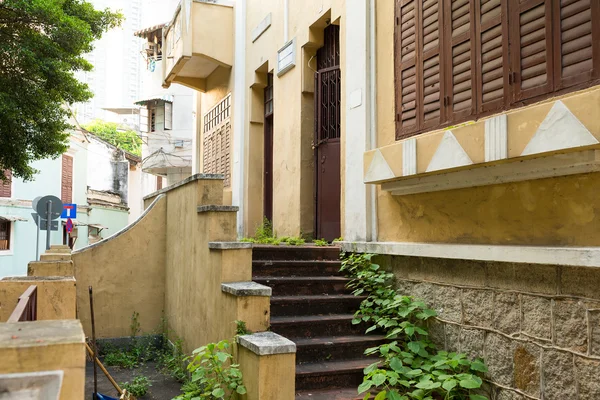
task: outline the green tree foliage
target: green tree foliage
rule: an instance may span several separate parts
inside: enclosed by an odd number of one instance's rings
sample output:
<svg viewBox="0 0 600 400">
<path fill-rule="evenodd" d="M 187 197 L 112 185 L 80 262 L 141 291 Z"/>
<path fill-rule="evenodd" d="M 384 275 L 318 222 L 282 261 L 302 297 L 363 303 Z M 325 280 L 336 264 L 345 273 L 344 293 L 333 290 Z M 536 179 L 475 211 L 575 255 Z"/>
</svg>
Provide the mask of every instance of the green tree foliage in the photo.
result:
<svg viewBox="0 0 600 400">
<path fill-rule="evenodd" d="M 93 49 L 92 44 L 106 31 L 120 25 L 123 15 L 108 10 L 98 11 L 86 0 L 5 0 L 0 2 L 0 170 L 11 169 L 14 176 L 31 180 L 36 172 L 29 164 L 33 160 L 60 156 L 66 149 L 69 110 L 65 105 L 88 100 L 92 95 L 87 86 L 76 79 L 74 73 L 78 71 L 91 71 L 93 66 L 82 57 Z"/>
<path fill-rule="evenodd" d="M 107 142 L 115 146 L 138 156 L 141 156 L 141 149 L 142 141 L 135 131 L 128 129 L 121 129 L 117 123 L 113 123 L 100 120 L 96 120 L 84 127 L 85 129 Z"/>
</svg>

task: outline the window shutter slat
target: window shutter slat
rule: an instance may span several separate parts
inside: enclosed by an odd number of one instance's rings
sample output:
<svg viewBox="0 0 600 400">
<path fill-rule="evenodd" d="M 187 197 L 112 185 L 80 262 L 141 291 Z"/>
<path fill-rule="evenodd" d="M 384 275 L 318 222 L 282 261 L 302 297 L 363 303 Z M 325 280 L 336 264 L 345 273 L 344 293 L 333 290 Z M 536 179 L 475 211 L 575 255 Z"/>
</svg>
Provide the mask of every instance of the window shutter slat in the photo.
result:
<svg viewBox="0 0 600 400">
<path fill-rule="evenodd" d="M 418 41 L 417 68 L 418 85 L 416 98 L 423 101 L 417 101 L 417 119 L 419 129 L 426 129 L 439 126 L 443 120 L 443 106 L 442 89 L 443 75 L 441 69 L 442 13 L 442 4 L 437 0 L 419 0 L 421 8 L 417 14 L 417 26 L 419 34 Z"/>
<path fill-rule="evenodd" d="M 67 204 L 72 203 L 73 181 L 73 157 L 69 156 L 63 154 L 62 159 L 62 166 L 61 189 L 61 198 L 62 202 Z"/>
<path fill-rule="evenodd" d="M 169 102 L 165 102 L 164 108 L 165 116 L 165 130 L 172 130 L 172 126 L 173 104 Z"/>
<path fill-rule="evenodd" d="M 592 19 L 592 1 L 597 6 L 598 1 L 588 0 L 576 0 L 564 1 L 554 3 L 554 50 L 556 54 L 556 68 L 554 72 L 555 90 L 561 89 L 591 80 L 594 75 L 594 46 L 598 47 L 598 33 L 594 34 L 593 24 L 598 25 L 600 21 Z"/>
<path fill-rule="evenodd" d="M 516 102 L 551 92 L 553 88 L 553 70 L 554 52 L 552 42 L 552 0 L 524 0 L 519 3 L 511 2 L 511 49 L 514 101 Z"/>
<path fill-rule="evenodd" d="M 0 197 L 9 198 L 12 196 L 11 190 L 12 186 L 12 171 L 10 170 L 6 170 L 5 169 L 4 174 L 7 179 L 6 181 L 0 181 Z"/>
<path fill-rule="evenodd" d="M 143 105 L 140 109 L 140 119 L 139 124 L 140 128 L 140 132 L 148 133 L 149 132 L 148 128 L 149 120 L 149 111 L 147 107 Z"/>
</svg>

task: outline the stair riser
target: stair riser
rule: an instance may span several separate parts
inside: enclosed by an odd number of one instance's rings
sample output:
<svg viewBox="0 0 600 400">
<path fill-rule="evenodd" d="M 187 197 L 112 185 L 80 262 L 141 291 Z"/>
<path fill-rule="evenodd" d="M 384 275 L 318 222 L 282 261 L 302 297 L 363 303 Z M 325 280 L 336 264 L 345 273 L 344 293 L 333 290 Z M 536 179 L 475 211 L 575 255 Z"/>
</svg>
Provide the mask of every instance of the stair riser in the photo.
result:
<svg viewBox="0 0 600 400">
<path fill-rule="evenodd" d="M 346 344 L 316 345 L 307 345 L 297 346 L 296 360 L 298 363 L 322 361 L 340 361 L 346 359 L 358 359 L 364 357 L 364 351 L 368 348 L 377 346 L 384 343 L 384 341 L 378 342 L 365 342 Z"/>
<path fill-rule="evenodd" d="M 325 247 L 319 248 L 298 246 L 292 247 L 279 246 L 267 247 L 255 246 L 253 250 L 253 259 L 256 260 L 339 260 L 340 256 L 340 249 L 335 247 Z"/>
<path fill-rule="evenodd" d="M 364 334 L 366 327 L 363 325 L 352 325 L 350 321 L 337 321 L 331 322 L 327 321 L 327 323 L 271 323 L 271 329 L 272 331 L 290 339 L 299 338 L 308 338 L 322 336 L 356 335 Z"/>
<path fill-rule="evenodd" d="M 295 282 L 279 282 L 271 280 L 254 279 L 255 282 L 271 287 L 274 296 L 299 295 L 320 295 L 327 294 L 331 295 L 338 294 L 350 294 L 352 291 L 346 288 L 346 282 L 321 282 L 317 281 Z"/>
<path fill-rule="evenodd" d="M 362 370 L 357 370 L 348 372 L 314 375 L 296 375 L 296 390 L 328 389 L 335 388 L 340 388 L 357 387 L 362 383 L 364 375 Z"/>
<path fill-rule="evenodd" d="M 339 270 L 341 266 L 341 263 L 331 264 L 321 264 L 309 261 L 300 263 L 294 263 L 290 265 L 282 264 L 278 264 L 277 261 L 253 261 L 253 276 L 260 277 L 289 277 L 296 276 L 300 277 L 313 276 L 344 276 Z"/>
<path fill-rule="evenodd" d="M 358 309 L 361 299 L 342 299 L 338 301 L 333 300 L 325 301 L 306 301 L 302 302 L 292 301 L 279 302 L 272 299 L 271 302 L 271 316 L 299 316 L 312 315 L 343 314 L 353 313 Z"/>
</svg>

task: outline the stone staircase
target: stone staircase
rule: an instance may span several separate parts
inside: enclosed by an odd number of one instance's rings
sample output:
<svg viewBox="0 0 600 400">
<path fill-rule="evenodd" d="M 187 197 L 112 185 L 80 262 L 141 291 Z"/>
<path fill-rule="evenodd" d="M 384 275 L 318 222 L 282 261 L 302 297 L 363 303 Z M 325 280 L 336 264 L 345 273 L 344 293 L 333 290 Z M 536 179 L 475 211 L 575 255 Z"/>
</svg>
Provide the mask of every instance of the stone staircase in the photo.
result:
<svg viewBox="0 0 600 400">
<path fill-rule="evenodd" d="M 271 308 L 271 330 L 295 342 L 297 347 L 296 360 L 296 399 L 329 400 L 347 400 L 361 398 L 357 393 L 357 387 L 363 380 L 363 368 L 379 359 L 363 356 L 364 349 L 385 343 L 385 337 L 377 335 L 364 335 L 364 326 L 352 325 L 351 321 L 363 298 L 352 295 L 346 287 L 348 280 L 339 270 L 341 265 L 339 257 L 340 249 L 335 247 L 289 246 L 263 246 L 255 245 L 253 251 L 253 281 L 272 287 Z"/>
</svg>

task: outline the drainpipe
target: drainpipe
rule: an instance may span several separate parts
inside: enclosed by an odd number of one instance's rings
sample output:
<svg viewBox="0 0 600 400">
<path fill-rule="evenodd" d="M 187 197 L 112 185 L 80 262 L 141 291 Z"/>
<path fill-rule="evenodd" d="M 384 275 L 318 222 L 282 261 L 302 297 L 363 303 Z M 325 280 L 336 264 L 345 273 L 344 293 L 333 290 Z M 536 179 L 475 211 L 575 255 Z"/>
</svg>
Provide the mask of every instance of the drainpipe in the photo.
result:
<svg viewBox="0 0 600 400">
<path fill-rule="evenodd" d="M 232 183 L 232 204 L 239 207 L 239 211 L 237 214 L 237 233 L 240 238 L 244 236 L 244 225 L 246 209 L 245 204 L 245 194 L 246 170 L 245 165 L 246 159 L 245 155 L 246 147 L 245 121 L 246 103 L 245 55 L 246 43 L 246 0 L 237 0 L 235 3 L 235 45 L 234 68 L 234 97 L 233 101 L 234 139 L 234 159 Z"/>
<path fill-rule="evenodd" d="M 369 7 L 369 90 L 370 99 L 369 104 L 370 108 L 369 113 L 370 120 L 369 139 L 369 148 L 373 149 L 377 148 L 377 91 L 376 68 L 376 0 L 370 0 Z M 377 202 L 377 189 L 376 185 L 369 185 L 369 199 L 370 227 L 370 234 L 367 240 L 375 243 L 378 239 Z"/>
<path fill-rule="evenodd" d="M 284 44 L 288 42 L 289 38 L 289 0 L 283 0 L 284 4 Z"/>
</svg>

